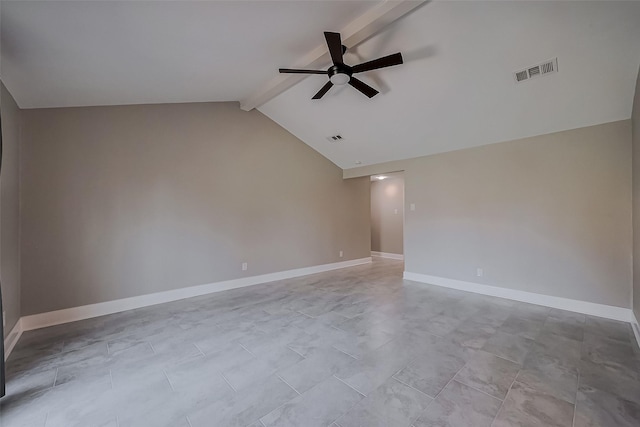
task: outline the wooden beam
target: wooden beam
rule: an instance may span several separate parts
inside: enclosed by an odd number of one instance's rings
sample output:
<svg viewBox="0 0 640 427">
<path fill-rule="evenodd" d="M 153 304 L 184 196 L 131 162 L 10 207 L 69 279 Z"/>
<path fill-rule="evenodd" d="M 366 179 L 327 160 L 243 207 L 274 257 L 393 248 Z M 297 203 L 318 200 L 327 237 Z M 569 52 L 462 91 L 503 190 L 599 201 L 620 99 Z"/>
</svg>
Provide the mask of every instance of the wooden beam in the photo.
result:
<svg viewBox="0 0 640 427">
<path fill-rule="evenodd" d="M 363 42 L 379 32 L 393 22 L 409 13 L 426 2 L 428 0 L 387 0 L 366 12 L 347 25 L 340 31 L 343 44 L 351 48 Z M 244 111 L 249 111 L 267 102 L 307 77 L 306 75 L 292 74 L 278 74 L 274 79 L 245 99 L 240 101 L 240 106 Z M 327 46 L 324 43 L 314 49 L 294 64 L 290 68 L 314 69 L 330 62 Z"/>
</svg>

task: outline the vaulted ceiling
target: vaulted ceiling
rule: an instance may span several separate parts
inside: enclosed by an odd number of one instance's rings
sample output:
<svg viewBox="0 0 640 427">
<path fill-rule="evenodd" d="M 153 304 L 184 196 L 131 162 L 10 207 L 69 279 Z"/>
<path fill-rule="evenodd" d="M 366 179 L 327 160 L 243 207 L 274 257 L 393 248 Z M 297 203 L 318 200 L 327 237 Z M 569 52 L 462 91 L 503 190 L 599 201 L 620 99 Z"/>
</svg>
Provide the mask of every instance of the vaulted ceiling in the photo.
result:
<svg viewBox="0 0 640 427">
<path fill-rule="evenodd" d="M 590 1 L 438 1 L 426 3 L 357 46 L 350 46 L 344 61 L 352 64 L 401 51 L 406 64 L 361 75 L 362 79 L 382 92 L 370 100 L 349 87 L 335 87 L 320 101 L 310 99 L 326 81 L 326 76 L 310 76 L 257 108 L 342 168 L 346 168 L 442 152 L 630 118 L 640 53 L 640 2 Z M 308 53 L 324 43 L 322 31 L 339 31 L 381 3 L 374 1 L 241 1 L 219 2 L 3 1 L 0 7 L 2 48 L 1 77 L 22 108 L 99 105 L 244 100 L 277 78 L 277 68 L 294 66 Z M 559 72 L 516 84 L 512 73 L 557 57 Z M 342 134 L 341 142 L 328 142 L 327 135 Z"/>
</svg>

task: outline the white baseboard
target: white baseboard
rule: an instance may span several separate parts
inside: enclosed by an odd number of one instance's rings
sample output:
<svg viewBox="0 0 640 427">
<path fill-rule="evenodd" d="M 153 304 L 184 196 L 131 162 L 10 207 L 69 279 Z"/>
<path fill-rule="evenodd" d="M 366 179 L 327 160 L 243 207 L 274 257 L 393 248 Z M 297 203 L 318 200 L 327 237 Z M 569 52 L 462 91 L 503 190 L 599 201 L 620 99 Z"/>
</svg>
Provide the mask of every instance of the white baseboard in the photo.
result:
<svg viewBox="0 0 640 427">
<path fill-rule="evenodd" d="M 18 320 L 4 341 L 5 357 L 5 361 L 6 361 L 17 343 L 23 332 L 22 323 L 21 319 Z"/>
<path fill-rule="evenodd" d="M 383 252 L 371 251 L 371 255 L 373 256 L 391 259 L 398 260 L 404 260 L 404 255 L 402 254 L 389 253 Z"/>
<path fill-rule="evenodd" d="M 345 261 L 272 273 L 218 282 L 144 295 L 71 308 L 21 317 L 21 329 L 26 331 L 111 314 L 138 308 L 160 304 L 192 297 L 228 290 L 276 281 L 364 264 L 372 262 L 371 257 Z"/>
<path fill-rule="evenodd" d="M 409 272 L 405 271 L 403 278 L 409 280 L 486 295 L 524 302 L 554 308 L 605 318 L 632 323 L 634 315 L 631 309 L 565 298 L 546 295 L 511 289 L 480 284 L 452 279 Z"/>
<path fill-rule="evenodd" d="M 632 312 L 633 319 L 631 323 L 631 324 L 634 334 L 638 348 L 640 349 L 640 323 L 639 323 L 637 318 L 633 312 L 632 310 Z"/>
</svg>

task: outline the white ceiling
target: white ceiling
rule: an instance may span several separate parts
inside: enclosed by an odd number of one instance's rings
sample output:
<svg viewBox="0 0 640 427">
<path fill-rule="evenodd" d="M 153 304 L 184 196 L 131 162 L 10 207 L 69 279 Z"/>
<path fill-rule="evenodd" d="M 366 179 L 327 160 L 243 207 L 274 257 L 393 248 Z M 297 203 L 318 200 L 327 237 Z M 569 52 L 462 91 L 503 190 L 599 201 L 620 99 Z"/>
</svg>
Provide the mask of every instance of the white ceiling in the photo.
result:
<svg viewBox="0 0 640 427">
<path fill-rule="evenodd" d="M 1 1 L 2 78 L 21 108 L 214 101 L 239 101 L 276 75 L 278 68 L 291 63 L 322 42 L 319 38 L 325 30 L 338 30 L 379 1 L 92 1 Z"/>
<path fill-rule="evenodd" d="M 377 79 L 367 75 L 363 80 L 384 92 L 370 100 L 349 87 L 333 88 L 320 102 L 309 99 L 325 83 L 324 76 L 311 76 L 258 109 L 344 169 L 363 165 L 414 157 L 630 118 L 640 59 L 640 2 L 506 2 L 476 1 L 472 2 L 438 2 L 427 4 L 391 26 L 384 32 L 358 46 L 357 53 L 367 59 L 402 51 L 407 62 L 403 65 L 375 72 Z M 558 56 L 559 72 L 520 84 L 515 84 L 512 72 L 534 65 Z M 340 133 L 345 140 L 337 143 L 328 142 L 325 137 Z M 344 62 L 357 63 L 358 59 L 351 55 Z"/>
<path fill-rule="evenodd" d="M 346 63 L 355 63 L 399 51 L 404 52 L 405 65 L 360 75 L 383 93 L 370 100 L 349 87 L 334 88 L 319 102 L 310 99 L 326 81 L 324 76 L 312 76 L 263 105 L 260 110 L 342 168 L 408 158 L 629 118 L 640 57 L 640 2 L 544 1 L 454 1 L 428 3 L 347 54 Z M 2 50 L 1 77 L 22 108 L 240 100 L 249 96 L 277 75 L 277 68 L 291 66 L 323 41 L 322 31 L 338 31 L 379 1 L 236 1 L 224 2 L 4 1 L 0 6 Z M 515 85 L 512 72 L 558 56 L 560 73 Z M 345 141 L 331 144 L 324 137 L 340 132 Z"/>
</svg>

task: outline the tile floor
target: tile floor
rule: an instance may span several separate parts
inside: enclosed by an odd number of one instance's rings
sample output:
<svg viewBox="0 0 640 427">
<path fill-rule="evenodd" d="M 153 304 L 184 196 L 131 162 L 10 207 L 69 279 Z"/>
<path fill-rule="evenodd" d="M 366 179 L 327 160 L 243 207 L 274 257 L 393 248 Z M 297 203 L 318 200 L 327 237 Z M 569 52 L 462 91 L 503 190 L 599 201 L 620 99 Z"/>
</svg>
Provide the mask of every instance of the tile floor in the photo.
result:
<svg viewBox="0 0 640 427">
<path fill-rule="evenodd" d="M 629 324 L 401 280 L 402 262 L 378 259 L 372 264 L 205 296 L 25 333 L 8 361 L 8 396 L 0 401 L 0 426 L 90 427 L 107 426 L 243 427 L 300 426 L 307 427 L 543 426 L 588 427 L 640 426 L 640 357 Z"/>
</svg>

